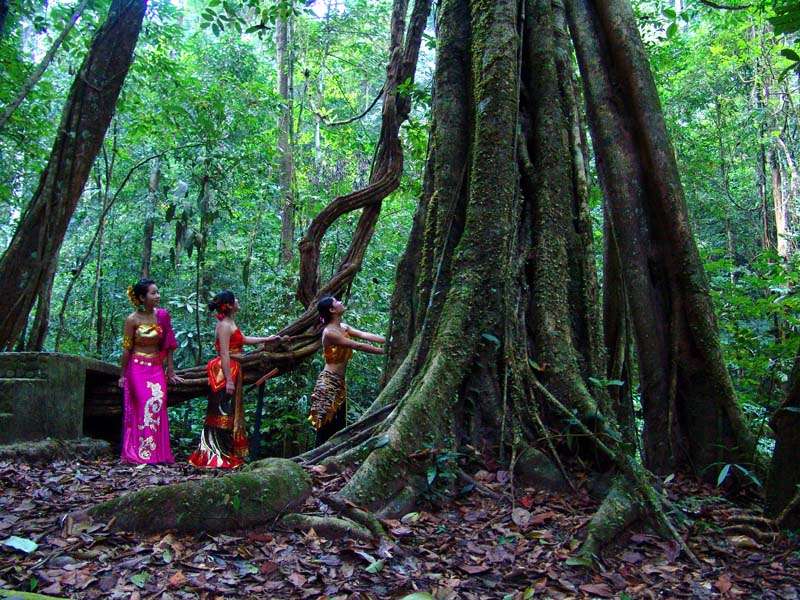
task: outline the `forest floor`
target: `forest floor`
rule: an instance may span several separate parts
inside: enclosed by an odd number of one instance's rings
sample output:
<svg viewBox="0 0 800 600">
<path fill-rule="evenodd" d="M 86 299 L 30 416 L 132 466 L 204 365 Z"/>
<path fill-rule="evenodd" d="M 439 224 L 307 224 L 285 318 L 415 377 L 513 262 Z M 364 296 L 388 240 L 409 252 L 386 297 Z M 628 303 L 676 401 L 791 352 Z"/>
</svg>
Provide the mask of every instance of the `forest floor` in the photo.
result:
<svg viewBox="0 0 800 600">
<path fill-rule="evenodd" d="M 800 540 L 766 532 L 757 506 L 738 506 L 719 496 L 715 489 L 675 477 L 664 488 L 680 513 L 680 530 L 703 567 L 697 568 L 679 554 L 676 546 L 646 531 L 634 529 L 604 550 L 600 568 L 594 571 L 576 563 L 575 553 L 597 504 L 581 485 L 577 491 L 560 494 L 513 488 L 507 472 L 478 472 L 476 487 L 441 506 L 431 504 L 386 525 L 393 538 L 374 544 L 345 539 L 329 540 L 310 532 L 278 531 L 271 527 L 213 535 L 186 536 L 168 532 L 153 537 L 111 532 L 101 523 L 82 525 L 65 532 L 63 517 L 70 511 L 143 487 L 224 475 L 217 471 L 199 471 L 183 461 L 167 466 L 130 466 L 111 458 L 58 462 L 38 466 L 0 462 L 0 589 L 34 592 L 62 598 L 199 599 L 267 598 L 332 599 L 396 599 L 416 591 L 430 593 L 435 599 L 620 598 L 727 598 L 800 599 Z M 338 488 L 346 475 L 333 475 L 314 468 L 314 493 L 306 503 L 305 512 L 325 513 L 328 509 L 318 499 Z"/>
</svg>

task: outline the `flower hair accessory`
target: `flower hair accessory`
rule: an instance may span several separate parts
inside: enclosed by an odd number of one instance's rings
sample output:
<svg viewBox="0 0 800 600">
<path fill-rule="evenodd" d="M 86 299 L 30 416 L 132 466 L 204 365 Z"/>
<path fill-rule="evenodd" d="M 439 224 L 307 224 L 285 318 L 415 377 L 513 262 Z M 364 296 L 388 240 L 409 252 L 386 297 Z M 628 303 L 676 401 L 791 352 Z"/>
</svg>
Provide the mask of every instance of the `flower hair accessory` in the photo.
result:
<svg viewBox="0 0 800 600">
<path fill-rule="evenodd" d="M 134 286 L 128 286 L 127 291 L 127 296 L 129 300 L 133 306 L 138 308 L 142 302 L 135 294 L 134 290 Z"/>
<path fill-rule="evenodd" d="M 226 316 L 225 313 L 231 306 L 227 303 L 222 303 L 217 305 L 216 309 L 217 311 L 216 318 L 221 321 Z"/>
</svg>

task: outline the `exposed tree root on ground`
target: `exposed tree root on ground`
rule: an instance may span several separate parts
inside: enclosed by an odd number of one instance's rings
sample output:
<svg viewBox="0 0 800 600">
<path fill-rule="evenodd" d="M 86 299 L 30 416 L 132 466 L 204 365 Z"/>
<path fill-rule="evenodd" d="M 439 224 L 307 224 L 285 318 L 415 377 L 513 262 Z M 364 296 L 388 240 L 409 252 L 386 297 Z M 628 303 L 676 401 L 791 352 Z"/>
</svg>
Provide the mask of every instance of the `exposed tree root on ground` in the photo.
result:
<svg viewBox="0 0 800 600">
<path fill-rule="evenodd" d="M 142 489 L 70 514 L 67 527 L 90 520 L 106 521 L 116 530 L 143 532 L 159 532 L 171 530 L 188 533 L 195 532 L 217 532 L 270 524 L 283 513 L 301 505 L 311 490 L 310 478 L 295 462 L 283 459 L 265 459 L 253 463 L 242 470 L 219 478 L 185 482 Z"/>
</svg>

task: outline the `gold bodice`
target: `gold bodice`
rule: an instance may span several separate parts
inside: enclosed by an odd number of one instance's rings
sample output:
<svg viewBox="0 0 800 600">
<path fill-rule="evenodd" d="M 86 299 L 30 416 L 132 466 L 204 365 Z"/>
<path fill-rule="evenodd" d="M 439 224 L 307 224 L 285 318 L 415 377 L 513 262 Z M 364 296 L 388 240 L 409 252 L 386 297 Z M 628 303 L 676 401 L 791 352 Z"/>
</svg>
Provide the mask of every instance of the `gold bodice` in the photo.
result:
<svg viewBox="0 0 800 600">
<path fill-rule="evenodd" d="M 162 332 L 157 323 L 145 323 L 137 326 L 134 333 L 135 345 L 139 352 L 145 354 L 140 350 L 151 351 L 157 353 L 160 346 Z"/>
<path fill-rule="evenodd" d="M 352 358 L 352 348 L 344 346 L 332 345 L 327 347 L 323 347 L 323 355 L 327 364 L 338 364 L 345 363 Z M 342 330 L 341 332 L 345 338 L 350 339 L 350 337 L 347 331 Z"/>
</svg>

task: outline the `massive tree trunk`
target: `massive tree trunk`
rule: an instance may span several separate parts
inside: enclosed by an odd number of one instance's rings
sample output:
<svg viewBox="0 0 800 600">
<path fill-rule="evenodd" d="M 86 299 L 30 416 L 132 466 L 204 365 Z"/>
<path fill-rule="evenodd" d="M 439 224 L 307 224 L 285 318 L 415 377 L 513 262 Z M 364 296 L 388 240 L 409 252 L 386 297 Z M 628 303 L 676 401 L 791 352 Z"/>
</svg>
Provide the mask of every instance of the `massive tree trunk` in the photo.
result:
<svg viewBox="0 0 800 600">
<path fill-rule="evenodd" d="M 683 192 L 660 105 L 630 4 L 625 0 L 592 3 L 587 0 L 568 0 L 568 13 L 585 92 L 587 109 L 603 194 L 624 264 L 624 277 L 638 352 L 641 393 L 645 422 L 643 453 L 647 466 L 663 474 L 686 462 L 709 479 L 717 476 L 711 467 L 723 463 L 744 464 L 752 459 L 753 441 L 741 415 L 723 359 L 707 282 L 689 225 Z"/>
<path fill-rule="evenodd" d="M 775 447 L 765 489 L 766 497 L 766 513 L 773 518 L 780 516 L 782 512 L 787 513 L 782 517 L 781 527 L 796 529 L 800 527 L 800 506 L 797 502 L 800 495 L 800 433 L 800 351 L 798 351 L 791 378 L 791 384 L 786 397 L 769 422 L 775 434 Z"/>
<path fill-rule="evenodd" d="M 304 460 L 338 466 L 350 459 L 363 462 L 339 494 L 344 500 L 390 516 L 407 510 L 429 487 L 440 457 L 464 448 L 480 449 L 490 461 L 513 455 L 542 440 L 555 461 L 571 431 L 586 440 L 575 449 L 600 469 L 616 466 L 620 474 L 613 493 L 588 528 L 585 550 L 590 556 L 630 520 L 646 511 L 663 532 L 670 531 L 656 496 L 629 450 L 619 443 L 615 414 L 605 386 L 606 372 L 588 205 L 586 146 L 580 119 L 563 7 L 549 0 L 530 0 L 520 5 L 513 1 L 444 0 L 439 15 L 438 52 L 429 163 L 422 202 L 403 264 L 420 266 L 402 280 L 418 287 L 394 293 L 392 339 L 408 349 L 403 360 L 389 354 L 390 379 L 366 416 L 368 439 L 346 434 L 335 436 L 324 446 L 306 454 Z M 378 425 L 372 424 L 375 414 L 390 413 Z"/>
<path fill-rule="evenodd" d="M 682 291 L 665 299 L 680 304 L 679 319 L 663 320 L 663 309 L 652 321 L 663 329 L 672 324 L 674 336 L 665 344 L 674 359 L 657 363 L 648 353 L 644 360 L 647 390 L 677 373 L 674 405 L 685 410 L 690 384 L 702 385 L 706 394 L 730 389 L 710 327 L 696 331 L 698 315 L 713 318 L 701 270 L 674 273 L 676 264 L 699 269 L 673 173 L 654 169 L 645 184 L 663 192 L 676 214 L 671 220 L 657 213 L 669 231 L 648 249 L 648 258 L 671 269 L 655 281 L 635 278 L 640 231 L 620 225 L 618 199 L 609 200 L 610 227 L 616 236 L 607 254 L 617 260 L 615 277 L 621 282 L 615 313 L 619 323 L 605 333 L 616 340 L 614 370 L 608 372 L 602 334 L 589 212 L 586 149 L 563 5 L 557 0 L 443 0 L 438 15 L 438 54 L 429 155 L 422 198 L 402 265 L 413 267 L 404 272 L 393 300 L 386 386 L 362 419 L 298 460 L 340 468 L 352 462 L 360 465 L 338 496 L 344 505 L 365 507 L 385 516 L 404 512 L 431 486 L 445 485 L 435 476 L 441 460 L 461 450 L 504 460 L 540 443 L 556 462 L 574 433 L 583 440 L 572 449 L 600 470 L 615 467 L 617 476 L 611 493 L 588 528 L 585 550 L 589 556 L 632 519 L 646 513 L 659 529 L 681 542 L 663 515 L 661 499 L 617 431 L 618 397 L 615 404 L 606 390 L 607 376 L 627 373 L 626 309 L 631 309 L 640 350 L 642 298 L 664 291 Z M 372 203 L 366 206 L 357 232 L 374 227 L 380 203 L 373 198 L 393 185 L 400 153 L 396 129 L 407 108 L 395 94 L 401 49 L 395 43 L 387 83 L 378 164 L 371 181 Z M 318 291 L 318 240 L 333 218 L 364 200 L 356 193 L 336 200 L 315 222 L 301 246 L 304 258 L 298 295 L 307 306 Z M 622 138 L 629 161 L 648 155 L 659 167 L 671 150 L 665 137 L 641 135 L 642 148 L 631 146 L 628 124 L 611 112 L 609 140 L 594 139 L 608 165 L 611 140 Z M 727 442 L 732 420 L 728 406 L 703 398 L 697 414 L 716 411 L 725 429 L 715 440 Z M 605 193 L 622 191 L 621 177 L 641 176 L 641 166 L 624 171 L 604 167 Z M 393 39 L 401 38 L 405 2 L 397 0 L 393 20 Z M 338 275 L 321 289 L 329 290 L 347 279 L 353 263 L 346 258 Z M 609 107 L 589 88 L 592 118 Z M 700 374 L 681 361 L 694 357 L 712 383 L 695 381 Z M 624 58 L 639 47 L 631 39 L 615 39 Z M 591 46 L 582 50 L 594 62 L 606 56 L 602 48 Z M 425 13 L 418 3 L 410 30 L 422 25 Z M 653 100 L 620 98 L 620 109 Z M 621 93 L 630 93 L 630 82 L 622 81 Z M 357 235 L 351 253 L 365 240 Z M 632 191 L 646 182 L 633 178 Z M 683 426 L 683 412 L 673 419 Z M 663 205 L 632 208 L 641 211 Z M 597 72 L 608 83 L 608 73 Z"/>
<path fill-rule="evenodd" d="M 133 52 L 141 27 L 146 5 L 146 0 L 113 0 L 106 21 L 95 36 L 85 60 L 77 74 L 65 106 L 54 146 L 47 166 L 41 175 L 38 188 L 21 219 L 11 243 L 0 261 L 0 296 L 6 299 L 6 308 L 0 317 L 0 349 L 10 349 L 24 328 L 40 290 L 47 284 L 48 273 L 61 245 L 67 226 L 76 206 L 114 111 L 117 99 L 133 58 Z"/>
<path fill-rule="evenodd" d="M 606 379 L 588 204 L 586 157 L 562 7 L 547 0 L 528 0 L 520 14 L 515 1 L 445 0 L 439 13 L 438 53 L 429 164 L 421 210 L 416 219 L 404 264 L 420 265 L 405 284 L 418 286 L 395 293 L 391 331 L 409 349 L 403 361 L 388 357 L 393 375 L 370 411 L 396 407 L 371 435 L 379 440 L 341 493 L 345 499 L 388 515 L 407 509 L 428 486 L 430 470 L 440 454 L 469 446 L 482 449 L 493 460 L 552 436 L 559 440 L 570 427 L 582 428 L 574 415 L 598 429 L 613 432 L 616 426 L 605 389 L 589 383 Z M 586 457 L 607 465 L 614 438 L 602 450 L 588 442 Z M 546 451 L 564 450 L 563 442 L 551 442 Z M 407 295 L 415 296 L 414 302 L 400 302 Z M 305 457 L 317 461 L 319 450 Z M 336 436 L 329 445 L 344 442 Z"/>
</svg>

